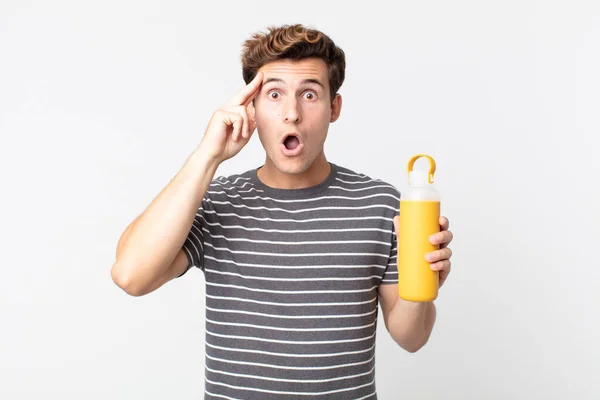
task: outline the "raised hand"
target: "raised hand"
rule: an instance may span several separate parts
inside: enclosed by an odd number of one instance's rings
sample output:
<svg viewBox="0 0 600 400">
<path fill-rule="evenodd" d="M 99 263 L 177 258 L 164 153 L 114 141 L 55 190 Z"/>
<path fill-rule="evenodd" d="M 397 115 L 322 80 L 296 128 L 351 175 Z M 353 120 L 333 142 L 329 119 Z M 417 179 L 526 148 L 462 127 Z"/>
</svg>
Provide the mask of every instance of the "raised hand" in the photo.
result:
<svg viewBox="0 0 600 400">
<path fill-rule="evenodd" d="M 212 116 L 200 145 L 208 156 L 213 158 L 219 163 L 235 156 L 248 142 L 256 128 L 256 124 L 254 116 L 254 109 L 252 101 L 261 87 L 263 76 L 262 72 L 258 72 L 253 80 L 242 89 L 228 102 L 222 107 L 215 111 Z"/>
</svg>

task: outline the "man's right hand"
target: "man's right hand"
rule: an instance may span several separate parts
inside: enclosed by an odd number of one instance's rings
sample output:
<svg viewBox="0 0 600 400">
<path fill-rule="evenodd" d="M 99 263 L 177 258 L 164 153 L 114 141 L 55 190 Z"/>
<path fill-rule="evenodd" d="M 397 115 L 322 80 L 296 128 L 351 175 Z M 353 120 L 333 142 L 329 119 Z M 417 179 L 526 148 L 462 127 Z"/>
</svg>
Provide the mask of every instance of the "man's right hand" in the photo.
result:
<svg viewBox="0 0 600 400">
<path fill-rule="evenodd" d="M 214 112 L 209 123 L 200 145 L 204 153 L 219 163 L 231 158 L 237 154 L 248 142 L 257 126 L 254 117 L 254 109 L 252 101 L 261 87 L 263 76 L 262 72 L 258 72 L 253 80 L 249 83 L 232 98 L 226 105 Z"/>
</svg>

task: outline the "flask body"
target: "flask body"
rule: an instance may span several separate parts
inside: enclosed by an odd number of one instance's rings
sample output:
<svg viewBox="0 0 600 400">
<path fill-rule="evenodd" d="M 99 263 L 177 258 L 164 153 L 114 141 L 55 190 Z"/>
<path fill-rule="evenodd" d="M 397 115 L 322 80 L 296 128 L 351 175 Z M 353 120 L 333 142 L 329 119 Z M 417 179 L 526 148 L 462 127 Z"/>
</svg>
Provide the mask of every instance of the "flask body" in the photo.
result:
<svg viewBox="0 0 600 400">
<path fill-rule="evenodd" d="M 425 254 L 439 249 L 439 245 L 430 244 L 430 236 L 440 231 L 439 219 L 440 215 L 440 200 L 435 191 L 430 191 L 429 196 L 407 196 L 410 198 L 400 200 L 398 243 L 398 296 L 407 301 L 424 302 L 432 301 L 437 298 L 439 286 L 439 272 L 431 269 L 430 264 L 425 258 Z"/>
</svg>

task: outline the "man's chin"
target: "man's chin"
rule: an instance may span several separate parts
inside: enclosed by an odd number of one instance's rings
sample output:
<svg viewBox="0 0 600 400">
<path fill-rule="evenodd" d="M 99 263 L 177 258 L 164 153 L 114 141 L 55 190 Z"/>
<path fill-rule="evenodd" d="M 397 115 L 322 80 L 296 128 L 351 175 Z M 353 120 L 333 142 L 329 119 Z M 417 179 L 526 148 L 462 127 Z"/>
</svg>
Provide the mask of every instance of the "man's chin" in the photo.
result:
<svg viewBox="0 0 600 400">
<path fill-rule="evenodd" d="M 302 160 L 289 160 L 283 159 L 285 160 L 280 160 L 275 164 L 278 170 L 282 173 L 292 175 L 302 174 L 308 170 L 311 164 L 312 163 L 306 161 L 302 162 Z"/>
<path fill-rule="evenodd" d="M 305 173 L 309 169 L 312 164 L 314 160 L 308 160 L 304 157 L 280 157 L 273 163 L 278 171 L 285 174 L 294 175 Z"/>
</svg>

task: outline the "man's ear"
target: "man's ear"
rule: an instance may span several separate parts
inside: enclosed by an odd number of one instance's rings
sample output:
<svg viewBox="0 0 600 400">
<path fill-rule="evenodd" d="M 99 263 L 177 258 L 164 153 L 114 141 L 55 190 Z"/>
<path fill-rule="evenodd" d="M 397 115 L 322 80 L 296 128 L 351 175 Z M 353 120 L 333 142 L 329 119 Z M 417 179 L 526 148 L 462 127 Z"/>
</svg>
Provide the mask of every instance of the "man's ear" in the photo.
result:
<svg viewBox="0 0 600 400">
<path fill-rule="evenodd" d="M 340 93 L 336 94 L 333 100 L 331 107 L 331 115 L 330 122 L 332 123 L 336 121 L 339 117 L 341 112 L 342 104 L 342 98 L 340 94 L 338 94 Z"/>
<path fill-rule="evenodd" d="M 254 99 L 250 101 L 251 107 L 249 107 L 251 114 L 249 117 L 253 120 L 256 121 L 256 114 L 255 103 L 255 99 Z"/>
</svg>

